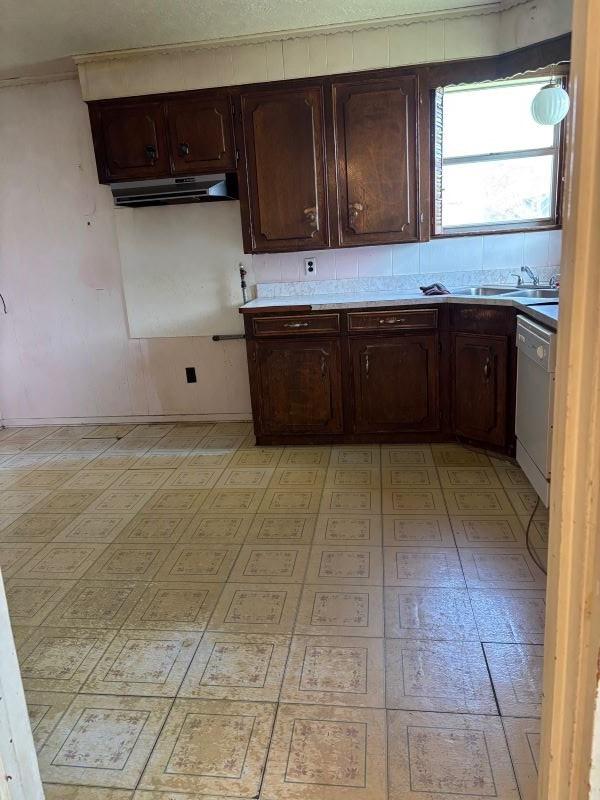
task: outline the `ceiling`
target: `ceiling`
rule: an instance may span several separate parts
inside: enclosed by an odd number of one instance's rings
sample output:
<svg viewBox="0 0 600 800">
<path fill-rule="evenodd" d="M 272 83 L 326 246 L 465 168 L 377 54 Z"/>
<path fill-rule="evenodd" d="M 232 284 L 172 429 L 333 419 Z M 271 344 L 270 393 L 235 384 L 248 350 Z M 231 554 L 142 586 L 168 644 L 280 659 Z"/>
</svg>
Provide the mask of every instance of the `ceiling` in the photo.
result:
<svg viewBox="0 0 600 800">
<path fill-rule="evenodd" d="M 444 11 L 459 8 L 500 5 L 492 0 L 25 0 L 0 0 L 0 70 L 3 74 L 12 73 L 17 77 L 26 65 L 52 61 L 76 54 L 116 50 L 271 33 Z"/>
</svg>

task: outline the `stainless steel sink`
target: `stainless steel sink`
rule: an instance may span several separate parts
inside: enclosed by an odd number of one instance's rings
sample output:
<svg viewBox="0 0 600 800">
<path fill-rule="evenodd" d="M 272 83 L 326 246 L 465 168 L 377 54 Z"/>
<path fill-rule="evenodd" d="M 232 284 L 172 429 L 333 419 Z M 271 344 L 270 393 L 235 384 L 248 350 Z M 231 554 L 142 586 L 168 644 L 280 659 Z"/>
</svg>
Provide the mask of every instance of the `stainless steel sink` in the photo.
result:
<svg viewBox="0 0 600 800">
<path fill-rule="evenodd" d="M 510 292 L 510 297 L 539 298 L 551 298 L 558 299 L 559 295 L 558 289 L 537 287 L 535 288 L 523 288 L 515 289 Z"/>
<path fill-rule="evenodd" d="M 466 296 L 493 296 L 511 294 L 515 292 L 515 287 L 499 286 L 479 286 L 477 287 L 466 287 L 452 290 L 452 294 Z"/>
</svg>

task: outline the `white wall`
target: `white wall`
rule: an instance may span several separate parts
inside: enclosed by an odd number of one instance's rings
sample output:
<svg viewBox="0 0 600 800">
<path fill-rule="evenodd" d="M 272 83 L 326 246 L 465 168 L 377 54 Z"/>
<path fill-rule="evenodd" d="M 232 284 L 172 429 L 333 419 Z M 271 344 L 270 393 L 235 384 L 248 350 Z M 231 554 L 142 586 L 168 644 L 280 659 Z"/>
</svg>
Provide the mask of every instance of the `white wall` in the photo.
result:
<svg viewBox="0 0 600 800">
<path fill-rule="evenodd" d="M 240 341 L 218 344 L 206 338 L 129 339 L 112 200 L 108 188 L 98 185 L 86 108 L 76 80 L 0 90 L 0 288 L 8 307 L 8 315 L 0 315 L 0 407 L 4 420 L 104 417 L 136 415 L 195 414 L 210 416 L 249 415 L 250 407 L 244 344 Z M 185 384 L 185 366 L 197 367 L 198 384 Z M 231 216 L 228 222 L 234 242 L 239 235 L 239 224 Z"/>
</svg>

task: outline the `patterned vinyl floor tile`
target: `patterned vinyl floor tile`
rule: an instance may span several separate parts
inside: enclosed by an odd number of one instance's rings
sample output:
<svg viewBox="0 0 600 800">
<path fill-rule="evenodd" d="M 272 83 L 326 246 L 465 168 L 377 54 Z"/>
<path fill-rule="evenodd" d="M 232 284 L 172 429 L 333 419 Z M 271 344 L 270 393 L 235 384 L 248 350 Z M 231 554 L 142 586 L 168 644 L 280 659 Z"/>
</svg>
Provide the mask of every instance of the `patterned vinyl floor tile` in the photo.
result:
<svg viewBox="0 0 600 800">
<path fill-rule="evenodd" d="M 388 716 L 389 774 L 389 800 L 466 800 L 494 797 L 498 800 L 519 800 L 519 795 L 500 717 L 463 714 L 431 713 L 408 711 L 389 711 Z"/>
<path fill-rule="evenodd" d="M 39 754 L 40 769 L 43 781 L 81 786 L 134 789 L 137 784 L 170 708 L 171 700 L 154 698 L 121 697 L 79 694 L 60 721 Z"/>
<path fill-rule="evenodd" d="M 261 800 L 336 800 L 340 798 L 356 800 L 386 800 L 386 742 L 384 710 L 367 708 L 344 708 L 316 705 L 282 704 L 279 708 L 261 793 Z"/>
<path fill-rule="evenodd" d="M 385 707 L 383 639 L 360 637 L 293 636 L 292 643 L 281 695 L 281 702 L 360 707 Z"/>
<path fill-rule="evenodd" d="M 291 638 L 280 635 L 207 632 L 203 637 L 179 692 L 178 697 L 207 699 L 257 701 L 278 701 Z"/>
<path fill-rule="evenodd" d="M 208 794 L 245 798 L 256 797 L 259 791 L 275 713 L 275 705 L 270 703 L 190 699 L 177 699 L 174 704 L 140 782 L 140 788 L 175 793 L 180 792 L 197 796 Z"/>
<path fill-rule="evenodd" d="M 47 800 L 484 800 L 536 800 L 545 608 L 545 578 L 525 547 L 525 530 L 538 498 L 513 460 L 455 443 L 258 447 L 249 421 L 59 426 L 0 430 L 0 557 L 12 626 Z M 549 548 L 549 511 L 539 504 L 530 527 L 531 546 L 543 561 Z"/>
</svg>

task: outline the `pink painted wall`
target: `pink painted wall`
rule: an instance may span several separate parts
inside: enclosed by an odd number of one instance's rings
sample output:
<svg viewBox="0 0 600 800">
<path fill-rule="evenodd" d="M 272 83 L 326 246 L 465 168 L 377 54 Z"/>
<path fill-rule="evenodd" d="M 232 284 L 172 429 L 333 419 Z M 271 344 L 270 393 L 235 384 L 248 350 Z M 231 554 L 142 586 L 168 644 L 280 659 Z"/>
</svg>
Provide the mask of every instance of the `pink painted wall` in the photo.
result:
<svg viewBox="0 0 600 800">
<path fill-rule="evenodd" d="M 183 414 L 249 417 L 250 405 L 244 342 L 214 344 L 209 338 L 129 339 L 122 289 L 119 255 L 110 193 L 97 182 L 87 111 L 77 80 L 0 89 L 0 288 L 8 307 L 8 315 L 0 315 L 0 413 L 5 421 L 73 417 L 78 418 L 140 415 Z M 186 384 L 184 366 L 196 366 L 198 384 Z"/>
</svg>

